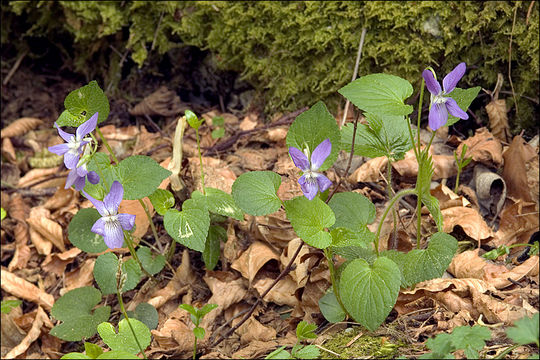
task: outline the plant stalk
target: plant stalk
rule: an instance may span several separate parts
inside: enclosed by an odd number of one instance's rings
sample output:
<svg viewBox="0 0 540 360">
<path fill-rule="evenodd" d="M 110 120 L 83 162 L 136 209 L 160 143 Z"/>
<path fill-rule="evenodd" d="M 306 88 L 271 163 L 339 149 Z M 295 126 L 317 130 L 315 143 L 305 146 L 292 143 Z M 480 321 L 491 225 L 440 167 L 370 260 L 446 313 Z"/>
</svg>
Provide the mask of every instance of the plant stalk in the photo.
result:
<svg viewBox="0 0 540 360">
<path fill-rule="evenodd" d="M 329 248 L 325 248 L 324 251 L 327 260 L 330 273 L 333 291 L 336 298 L 339 304 L 343 311 L 347 314 L 347 312 L 341 300 L 341 298 L 338 290 L 337 285 L 335 274 L 335 269 L 333 261 L 333 256 L 332 252 Z"/>
<path fill-rule="evenodd" d="M 196 135 L 197 146 L 200 164 L 201 174 L 201 183 L 202 191 L 204 195 L 206 194 L 205 190 L 204 171 L 202 158 L 202 154 L 200 144 L 200 139 L 198 129 L 195 129 Z"/>
<path fill-rule="evenodd" d="M 117 288 L 117 295 L 122 314 L 123 314 L 133 335 L 138 347 L 144 358 L 145 359 L 147 359 L 143 349 L 130 322 L 129 318 L 125 309 L 120 291 L 121 290 Z"/>
<path fill-rule="evenodd" d="M 156 243 L 159 249 L 161 254 L 163 254 L 163 249 L 158 237 L 157 231 L 155 226 L 152 220 L 152 217 L 148 208 L 145 203 L 142 199 L 137 199 L 144 210 L 144 211 L 149 221 L 150 226 Z"/>
</svg>

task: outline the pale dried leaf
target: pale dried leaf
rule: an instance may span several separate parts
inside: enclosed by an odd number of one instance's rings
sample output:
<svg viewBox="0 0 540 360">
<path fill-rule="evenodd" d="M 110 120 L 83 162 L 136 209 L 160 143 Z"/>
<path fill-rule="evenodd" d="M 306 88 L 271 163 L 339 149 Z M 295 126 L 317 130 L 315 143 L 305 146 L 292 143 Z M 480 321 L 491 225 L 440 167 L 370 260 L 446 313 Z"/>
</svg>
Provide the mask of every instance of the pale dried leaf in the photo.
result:
<svg viewBox="0 0 540 360">
<path fill-rule="evenodd" d="M 244 131 L 251 130 L 255 128 L 256 129 L 258 116 L 254 113 L 251 113 L 244 117 L 244 118 L 241 123 L 240 122 L 239 128 Z"/>
<path fill-rule="evenodd" d="M 308 272 L 308 267 L 309 265 L 307 261 L 302 261 L 302 256 L 309 253 L 309 246 L 304 246 L 300 251 L 295 259 L 293 263 L 294 269 L 289 274 L 296 283 L 298 288 L 305 286 L 308 280 L 309 275 Z M 282 253 L 280 257 L 281 263 L 283 267 L 287 266 L 291 258 L 303 241 L 299 238 L 295 238 L 289 242 L 288 246 Z"/>
<path fill-rule="evenodd" d="M 172 318 L 166 320 L 162 327 L 157 330 L 151 330 L 151 332 L 158 345 L 163 348 L 169 350 L 174 349 L 175 351 L 184 352 L 190 351 L 193 347 L 194 341 L 194 337 L 191 329 L 183 322 L 178 319 Z"/>
<path fill-rule="evenodd" d="M 27 203 L 23 200 L 23 196 L 18 193 L 16 193 L 11 196 L 9 204 L 9 215 L 11 218 L 23 223 L 25 222 L 30 212 L 30 208 Z"/>
<path fill-rule="evenodd" d="M 1 152 L 4 157 L 11 163 L 16 164 L 16 155 L 15 150 L 11 141 L 9 138 L 6 138 L 2 140 Z"/>
<path fill-rule="evenodd" d="M 258 321 L 252 315 L 248 320 L 241 325 L 235 332 L 240 336 L 240 340 L 241 344 L 248 344 L 254 341 L 268 341 L 275 340 L 277 333 L 275 329 L 263 325 Z M 241 320 L 238 318 L 233 321 L 233 326 Z"/>
<path fill-rule="evenodd" d="M 236 179 L 236 175 L 234 173 L 229 167 L 227 163 L 216 158 L 210 157 L 202 157 L 205 174 L 205 186 L 219 189 L 227 193 L 231 194 L 232 185 Z M 189 157 L 189 167 L 193 180 L 197 187 L 197 190 L 202 191 L 200 175 L 200 166 L 198 157 Z"/>
<path fill-rule="evenodd" d="M 30 237 L 30 239 L 32 243 L 35 247 L 38 254 L 43 255 L 49 255 L 51 252 L 53 244 L 49 241 L 45 239 L 36 231 L 30 227 L 28 229 Z M 26 224 L 25 227 L 26 229 Z"/>
<path fill-rule="evenodd" d="M 37 183 L 38 182 L 50 177 L 51 176 L 59 173 L 59 168 L 44 168 L 42 169 L 33 169 L 27 172 L 24 176 L 20 178 L 17 185 L 19 188 L 28 187 Z"/>
<path fill-rule="evenodd" d="M 208 286 L 212 294 L 211 298 L 208 301 L 209 304 L 217 304 L 219 307 L 208 314 L 205 318 L 214 319 L 222 312 L 226 310 L 231 305 L 244 300 L 247 294 L 247 290 L 245 286 L 245 280 L 241 278 L 235 279 L 231 279 L 228 275 L 218 271 L 212 271 L 214 272 L 207 271 L 203 279 Z"/>
<path fill-rule="evenodd" d="M 3 267 L 2 266 L 1 275 L 1 286 L 3 290 L 15 296 L 38 304 L 42 306 L 47 310 L 51 309 L 54 302 L 54 297 L 51 295 L 45 292 L 29 282 L 13 274 Z"/>
<path fill-rule="evenodd" d="M 270 129 L 267 130 L 265 135 L 268 140 L 273 142 L 284 143 L 288 132 L 288 129 L 284 127 L 278 127 Z"/>
<path fill-rule="evenodd" d="M 142 206 L 138 200 L 123 200 L 120 204 L 118 213 L 126 213 L 131 214 L 136 216 L 135 221 L 135 225 L 136 227 L 133 233 L 133 237 L 143 237 L 146 233 L 150 225 L 149 220 Z M 150 214 L 153 212 L 153 207 L 150 200 L 146 197 L 142 200 L 146 205 Z"/>
<path fill-rule="evenodd" d="M 65 270 L 66 266 L 70 263 L 81 253 L 81 249 L 75 248 L 75 247 L 62 253 L 48 254 L 45 259 L 41 264 L 42 269 L 47 272 L 51 272 L 61 277 Z"/>
<path fill-rule="evenodd" d="M 520 200 L 504 208 L 500 215 L 499 229 L 494 235 L 493 246 L 497 247 L 503 245 L 511 245 L 515 243 L 527 243 L 534 232 L 538 231 L 539 224 L 538 213 L 538 209 L 534 203 L 525 203 Z"/>
<path fill-rule="evenodd" d="M 126 127 L 119 128 L 114 125 L 107 125 L 100 128 L 101 132 L 107 140 L 123 141 L 135 139 L 135 138 L 140 132 L 139 127 L 131 125 Z"/>
<path fill-rule="evenodd" d="M 537 157 L 536 151 L 529 145 L 525 141 L 520 135 L 515 136 L 509 148 L 505 151 L 503 155 L 505 162 L 502 176 L 506 182 L 508 190 L 508 195 L 516 199 L 521 199 L 528 202 L 532 201 L 527 178 L 527 174 L 526 163 L 536 157 Z"/>
<path fill-rule="evenodd" d="M 55 194 L 48 199 L 43 206 L 46 209 L 53 211 L 61 208 L 69 204 L 74 198 L 78 196 L 78 192 L 77 192 L 72 188 L 65 189 L 64 187 L 59 187 Z"/>
<path fill-rule="evenodd" d="M 296 282 L 288 275 L 278 282 L 263 299 L 268 302 L 272 302 L 276 304 L 281 305 L 295 306 L 298 304 L 298 300 L 294 294 L 298 287 Z M 261 296 L 274 281 L 276 279 L 267 277 L 258 279 L 253 283 L 253 286 Z"/>
<path fill-rule="evenodd" d="M 464 197 L 456 194 L 449 188 L 445 184 L 440 184 L 435 188 L 430 190 L 431 195 L 437 198 L 438 201 L 441 208 L 447 208 L 455 206 L 460 206 L 465 207 L 470 205 L 470 202 Z M 452 202 L 453 205 L 457 203 L 452 201 L 456 200 L 459 205 L 447 206 Z"/>
<path fill-rule="evenodd" d="M 489 126 L 493 135 L 503 142 L 508 142 L 511 136 L 508 122 L 506 100 L 504 99 L 494 99 L 486 105 L 486 111 L 488 115 L 489 121 Z"/>
<path fill-rule="evenodd" d="M 461 154 L 462 150 L 463 144 L 467 145 L 466 157 L 472 157 L 474 161 L 479 162 L 491 167 L 497 167 L 501 165 L 503 160 L 502 153 L 502 146 L 499 140 L 492 135 L 486 128 L 481 128 L 476 131 L 474 136 L 469 138 L 461 143 L 456 150 L 457 154 Z"/>
<path fill-rule="evenodd" d="M 466 234 L 474 240 L 481 241 L 489 238 L 493 236 L 493 232 L 489 226 L 485 222 L 481 215 L 475 209 L 464 207 L 452 207 L 441 211 L 443 218 L 443 231 L 447 233 L 451 233 L 455 226 L 461 226 Z"/>
<path fill-rule="evenodd" d="M 15 251 L 13 257 L 8 266 L 8 271 L 25 268 L 27 265 L 31 255 L 31 251 L 27 244 L 29 239 L 28 226 L 24 223 L 18 221 L 14 229 L 15 247 Z"/>
<path fill-rule="evenodd" d="M 369 160 L 363 164 L 351 174 L 348 178 L 349 182 L 353 183 L 364 182 L 375 182 L 381 179 L 381 174 L 385 171 L 388 161 L 387 157 L 378 157 Z M 394 166 L 395 169 L 395 163 Z"/>
<path fill-rule="evenodd" d="M 54 221 L 49 218 L 50 212 L 42 207 L 34 207 L 30 212 L 29 218 L 26 220 L 30 227 L 41 234 L 45 239 L 51 241 L 61 252 L 65 251 L 65 247 L 62 228 L 58 223 Z"/>
<path fill-rule="evenodd" d="M 273 260 L 278 261 L 279 257 L 274 250 L 264 243 L 256 240 L 247 250 L 243 252 L 241 256 L 236 259 L 231 265 L 232 268 L 240 272 L 244 277 L 248 279 L 250 285 L 261 268 L 268 262 Z"/>
<path fill-rule="evenodd" d="M 499 213 L 506 199 L 507 194 L 505 181 L 497 173 L 493 172 L 479 163 L 474 169 L 473 177 L 475 185 L 477 198 L 483 212 L 495 216 Z"/>
<path fill-rule="evenodd" d="M 526 316 L 531 317 L 537 310 L 532 311 L 520 306 L 507 303 L 489 295 L 480 293 L 475 289 L 471 289 L 473 303 L 474 307 L 480 311 L 490 323 L 499 323 L 503 322 L 506 326 L 512 325 L 518 320 Z"/>
<path fill-rule="evenodd" d="M 16 346 L 7 354 L 5 358 L 14 358 L 20 355 L 26 351 L 34 341 L 38 339 L 41 334 L 42 326 L 46 323 L 50 324 L 50 321 L 47 315 L 41 307 L 38 308 L 32 327 L 26 336 L 21 342 L 20 344 Z"/>
<path fill-rule="evenodd" d="M 181 102 L 180 98 L 175 91 L 169 89 L 165 86 L 161 86 L 151 94 L 145 97 L 142 101 L 128 112 L 132 115 L 139 115 L 137 116 L 146 115 L 175 116 L 187 109 L 187 106 Z"/>
<path fill-rule="evenodd" d="M 31 117 L 24 117 L 16 120 L 6 127 L 0 132 L 0 138 L 6 138 L 24 135 L 27 132 L 34 129 L 43 123 L 43 121 L 39 119 Z"/>
<path fill-rule="evenodd" d="M 60 289 L 60 294 L 61 296 L 73 289 L 92 285 L 94 280 L 93 271 L 95 263 L 95 259 L 86 259 L 83 264 L 79 266 L 75 269 L 68 273 L 67 273 L 65 277 L 64 288 Z"/>
</svg>

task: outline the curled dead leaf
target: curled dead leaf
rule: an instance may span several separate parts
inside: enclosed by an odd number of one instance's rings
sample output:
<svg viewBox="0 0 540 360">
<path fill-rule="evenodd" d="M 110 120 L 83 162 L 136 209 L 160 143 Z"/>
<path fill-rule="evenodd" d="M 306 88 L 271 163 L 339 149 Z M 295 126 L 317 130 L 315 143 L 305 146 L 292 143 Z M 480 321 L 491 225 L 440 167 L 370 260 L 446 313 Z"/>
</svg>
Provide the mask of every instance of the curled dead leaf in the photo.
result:
<svg viewBox="0 0 540 360">
<path fill-rule="evenodd" d="M 506 184 L 504 179 L 481 164 L 478 164 L 474 169 L 473 177 L 475 185 L 477 198 L 482 210 L 494 216 L 499 214 L 506 199 Z"/>
<path fill-rule="evenodd" d="M 28 333 L 25 337 L 20 344 L 11 349 L 8 354 L 6 354 L 5 358 L 15 358 L 25 352 L 35 340 L 37 340 L 41 334 L 43 325 L 49 325 L 50 328 L 52 328 L 52 324 L 43 309 L 39 306 L 33 323 L 31 328 Z"/>
<path fill-rule="evenodd" d="M 502 175 L 506 182 L 508 189 L 508 195 L 516 199 L 521 199 L 525 201 L 532 201 L 532 199 L 527 178 L 527 174 L 526 163 L 537 157 L 536 151 L 529 145 L 525 141 L 520 135 L 514 137 L 513 141 L 503 155 L 505 162 L 505 164 Z"/>
<path fill-rule="evenodd" d="M 39 232 L 30 227 L 28 227 L 30 238 L 31 241 L 40 255 L 49 255 L 51 252 L 53 244 L 49 241 L 45 239 L 41 236 Z M 27 228 L 26 224 L 24 227 Z"/>
<path fill-rule="evenodd" d="M 488 115 L 489 120 L 489 124 L 491 131 L 495 137 L 504 142 L 508 142 L 511 136 L 510 134 L 508 120 L 507 112 L 508 112 L 505 99 L 492 100 L 492 101 L 486 105 L 486 111 Z"/>
<path fill-rule="evenodd" d="M 309 253 L 309 248 L 310 247 L 306 246 L 302 248 L 293 262 L 294 266 L 293 270 L 288 273 L 296 283 L 298 288 L 306 285 L 309 276 L 308 271 L 308 262 L 302 260 L 304 255 Z M 303 241 L 299 238 L 295 238 L 289 242 L 288 246 L 283 251 L 280 257 L 281 263 L 283 267 L 287 266 L 290 260 L 293 255 L 297 250 L 299 246 L 301 246 Z"/>
<path fill-rule="evenodd" d="M 3 290 L 15 296 L 38 304 L 42 306 L 47 310 L 51 309 L 54 302 L 54 297 L 40 289 L 31 283 L 15 275 L 7 270 L 3 266 L 0 272 L 1 276 L 1 286 Z"/>
<path fill-rule="evenodd" d="M 58 276 L 62 276 L 65 270 L 66 266 L 70 263 L 81 253 L 80 249 L 74 247 L 71 249 L 62 253 L 48 254 L 45 259 L 41 264 L 41 268 L 45 271 L 54 273 Z"/>
<path fill-rule="evenodd" d="M 451 233 L 455 226 L 461 226 L 466 234 L 473 239 L 479 241 L 483 241 L 493 236 L 493 232 L 476 209 L 464 207 L 452 207 L 441 211 L 443 218 L 443 231 L 447 233 Z"/>
<path fill-rule="evenodd" d="M 30 214 L 26 222 L 36 231 L 42 236 L 46 239 L 50 241 L 61 251 L 65 251 L 65 247 L 62 228 L 58 223 L 50 219 L 50 212 L 42 207 L 35 207 L 31 209 Z"/>
<path fill-rule="evenodd" d="M 457 154 L 461 154 L 464 143 L 467 145 L 466 157 L 471 157 L 475 161 L 490 167 L 499 167 L 502 163 L 503 159 L 502 154 L 502 146 L 499 140 L 492 135 L 486 128 L 481 128 L 476 130 L 476 132 L 474 136 L 467 139 L 460 144 L 456 150 Z"/>
<path fill-rule="evenodd" d="M 143 237 L 146 233 L 150 225 L 148 218 L 144 209 L 138 200 L 123 200 L 120 204 L 119 209 L 119 213 L 128 213 L 136 216 L 135 219 L 135 225 L 136 227 L 133 233 L 133 237 Z M 150 214 L 153 212 L 153 207 L 150 200 L 147 197 L 142 200 L 146 205 Z"/>
<path fill-rule="evenodd" d="M 64 283 L 65 287 L 59 290 L 61 296 L 73 289 L 86 286 L 91 286 L 94 280 L 93 271 L 95 263 L 95 259 L 86 259 L 83 264 L 66 274 Z"/>
<path fill-rule="evenodd" d="M 232 268 L 240 272 L 244 277 L 248 279 L 250 285 L 261 268 L 267 263 L 273 260 L 277 262 L 280 258 L 273 249 L 263 242 L 256 241 L 251 244 L 249 248 L 240 255 L 231 265 Z"/>
<path fill-rule="evenodd" d="M 29 239 L 29 235 L 28 228 L 26 224 L 21 222 L 17 222 L 14 229 L 15 245 L 15 251 L 13 257 L 8 266 L 8 271 L 25 268 L 27 265 L 31 255 L 31 251 L 27 244 Z"/>
<path fill-rule="evenodd" d="M 41 169 L 33 169 L 27 172 L 24 176 L 19 179 L 17 186 L 20 188 L 29 187 L 53 175 L 58 175 L 59 171 L 58 168 L 45 168 Z"/>
<path fill-rule="evenodd" d="M 211 157 L 202 157 L 205 174 L 205 186 L 219 189 L 227 193 L 231 194 L 232 185 L 236 179 L 236 175 L 234 173 L 224 161 Z M 188 157 L 191 175 L 195 184 L 197 184 L 197 189 L 201 192 L 200 166 L 198 157 Z"/>
<path fill-rule="evenodd" d="M 349 182 L 354 184 L 360 182 L 374 182 L 379 180 L 382 178 L 382 174 L 387 165 L 388 161 L 387 157 L 377 157 L 367 161 L 363 164 L 351 174 L 348 178 Z"/>
<path fill-rule="evenodd" d="M 511 245 L 515 243 L 527 243 L 534 232 L 537 231 L 539 226 L 538 211 L 537 205 L 533 203 L 528 203 L 518 200 L 518 201 L 504 208 L 500 215 L 499 229 L 494 235 L 493 244 L 494 248 L 503 245 Z"/>
<path fill-rule="evenodd" d="M 6 138 L 2 140 L 1 152 L 4 157 L 12 164 L 16 164 L 16 155 L 15 150 L 11 141 L 9 138 Z"/>
<path fill-rule="evenodd" d="M 73 188 L 66 189 L 63 187 L 59 187 L 54 195 L 47 200 L 43 206 L 46 209 L 53 211 L 61 208 L 69 204 L 78 194 Z"/>
<path fill-rule="evenodd" d="M 166 86 L 162 86 L 146 97 L 138 104 L 128 112 L 132 115 L 148 115 L 175 116 L 187 109 L 186 105 L 181 102 L 180 98 L 175 91 L 169 90 Z"/>
<path fill-rule="evenodd" d="M 525 307 L 501 301 L 494 297 L 487 294 L 479 293 L 476 289 L 471 289 L 471 294 L 473 301 L 473 306 L 484 315 L 488 322 L 496 324 L 501 322 L 508 326 L 513 324 L 518 320 L 526 316 L 531 317 L 538 310 L 532 309 L 528 309 Z"/>
<path fill-rule="evenodd" d="M 239 125 L 239 128 L 244 131 L 252 130 L 252 129 L 256 128 L 258 116 L 254 113 L 249 113 L 251 114 L 246 115 Z"/>
<path fill-rule="evenodd" d="M 34 129 L 43 123 L 43 121 L 39 119 L 31 117 L 24 117 L 16 120 L 6 127 L 0 132 L 0 138 L 6 138 L 24 135 L 27 132 Z"/>
<path fill-rule="evenodd" d="M 295 281 L 288 274 L 278 282 L 263 299 L 268 302 L 272 302 L 276 304 L 281 305 L 295 306 L 298 304 L 298 300 L 294 294 L 298 287 Z M 261 296 L 275 280 L 274 278 L 265 277 L 265 278 L 256 279 L 256 280 L 253 284 L 253 286 Z"/>
</svg>

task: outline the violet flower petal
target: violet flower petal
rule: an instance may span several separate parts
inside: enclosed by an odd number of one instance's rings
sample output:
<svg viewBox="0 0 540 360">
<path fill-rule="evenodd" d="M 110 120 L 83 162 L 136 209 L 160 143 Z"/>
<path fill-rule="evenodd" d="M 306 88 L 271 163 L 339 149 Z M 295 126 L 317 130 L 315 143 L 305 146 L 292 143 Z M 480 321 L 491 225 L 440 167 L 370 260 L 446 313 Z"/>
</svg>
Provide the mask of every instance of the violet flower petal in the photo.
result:
<svg viewBox="0 0 540 360">
<path fill-rule="evenodd" d="M 91 132 L 96 128 L 97 124 L 98 117 L 98 113 L 96 112 L 92 117 L 82 124 L 77 128 L 76 133 L 78 139 L 82 139 L 83 137 Z"/>
<path fill-rule="evenodd" d="M 84 196 L 91 202 L 98 211 L 99 212 L 101 216 L 107 216 L 106 210 L 104 205 L 102 201 L 95 199 L 87 193 L 84 190 L 83 192 Z"/>
<path fill-rule="evenodd" d="M 86 176 L 88 174 L 88 170 L 87 170 L 86 166 L 82 165 L 84 166 L 81 166 L 77 167 L 77 174 L 82 177 Z"/>
<path fill-rule="evenodd" d="M 64 141 L 69 142 L 71 138 L 73 138 L 74 135 L 66 132 L 64 131 L 59 127 L 57 129 L 59 134 L 62 138 Z"/>
<path fill-rule="evenodd" d="M 309 170 L 310 166 L 307 156 L 302 152 L 298 149 L 294 147 L 289 147 L 289 153 L 296 167 L 298 167 L 300 170 L 305 171 Z"/>
<path fill-rule="evenodd" d="M 306 181 L 306 177 L 307 176 L 303 175 L 298 179 L 298 183 L 301 185 L 304 185 Z"/>
<path fill-rule="evenodd" d="M 69 151 L 64 154 L 64 163 L 67 169 L 75 169 L 79 161 L 79 154 L 75 154 L 70 151 Z"/>
<path fill-rule="evenodd" d="M 124 240 L 124 236 L 121 224 L 118 220 L 114 221 L 105 221 L 104 228 L 104 235 L 103 235 L 105 243 L 110 249 L 121 248 L 123 244 Z"/>
<path fill-rule="evenodd" d="M 63 155 L 69 151 L 69 147 L 67 143 L 64 143 L 60 144 L 48 147 L 48 150 L 53 153 L 60 156 Z"/>
<path fill-rule="evenodd" d="M 332 184 L 332 183 L 325 175 L 319 174 L 316 179 L 318 184 L 319 190 L 321 192 L 323 192 L 327 190 Z"/>
<path fill-rule="evenodd" d="M 77 177 L 74 183 L 74 187 L 76 191 L 80 191 L 84 188 L 86 183 L 85 181 L 85 177 L 83 175 L 82 177 L 78 176 Z"/>
<path fill-rule="evenodd" d="M 111 186 L 110 191 L 104 198 L 104 205 L 109 214 L 116 214 L 118 210 L 119 205 L 123 198 L 123 192 L 124 192 L 122 184 L 115 180 Z"/>
<path fill-rule="evenodd" d="M 99 235 L 104 236 L 105 232 L 105 220 L 102 219 L 104 218 L 99 218 L 94 224 L 91 229 L 91 231 Z"/>
<path fill-rule="evenodd" d="M 428 120 L 429 126 L 433 131 L 435 131 L 446 123 L 448 118 L 448 113 L 445 104 L 441 103 L 433 104 L 429 112 Z"/>
<path fill-rule="evenodd" d="M 313 200 L 314 198 L 317 194 L 319 189 L 318 186 L 317 182 L 306 181 L 302 186 L 301 184 L 301 189 L 306 197 L 310 200 Z"/>
<path fill-rule="evenodd" d="M 445 92 L 447 94 L 454 90 L 458 82 L 463 76 L 464 75 L 466 70 L 466 66 L 465 62 L 461 62 L 463 63 L 458 64 L 451 72 L 447 74 L 443 80 L 443 88 Z"/>
<path fill-rule="evenodd" d="M 100 180 L 100 178 L 98 174 L 94 171 L 90 171 L 89 173 L 88 171 L 87 177 L 88 181 L 92 184 L 98 184 Z"/>
<path fill-rule="evenodd" d="M 434 95 L 437 95 L 441 93 L 441 89 L 440 85 L 434 77 L 433 72 L 427 69 L 422 72 L 422 75 L 425 81 L 426 86 L 430 93 Z"/>
<path fill-rule="evenodd" d="M 319 169 L 326 159 L 330 154 L 331 153 L 332 145 L 329 139 L 326 139 L 317 146 L 314 150 L 311 155 L 311 170 L 315 170 Z"/>
<path fill-rule="evenodd" d="M 72 169 L 69 173 L 66 179 L 65 188 L 66 189 L 70 188 L 76 181 L 78 177 L 79 177 L 77 173 L 77 169 Z"/>
<path fill-rule="evenodd" d="M 135 223 L 135 220 L 136 216 L 131 214 L 123 213 L 117 215 L 118 220 L 124 230 L 128 230 L 128 231 L 132 229 Z"/>
<path fill-rule="evenodd" d="M 448 111 L 451 115 L 465 120 L 469 118 L 468 114 L 460 108 L 455 100 L 451 98 L 447 98 L 446 104 L 445 104 Z"/>
</svg>

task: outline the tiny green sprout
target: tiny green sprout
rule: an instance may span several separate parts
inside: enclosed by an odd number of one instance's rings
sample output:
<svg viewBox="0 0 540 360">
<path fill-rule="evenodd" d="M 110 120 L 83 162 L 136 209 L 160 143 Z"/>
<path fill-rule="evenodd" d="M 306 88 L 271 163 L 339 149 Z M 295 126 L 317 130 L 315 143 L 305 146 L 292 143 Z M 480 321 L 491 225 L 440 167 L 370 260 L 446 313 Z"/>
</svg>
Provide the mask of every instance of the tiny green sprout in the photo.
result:
<svg viewBox="0 0 540 360">
<path fill-rule="evenodd" d="M 204 317 L 207 314 L 214 309 L 219 306 L 215 304 L 208 304 L 199 309 L 198 309 L 191 305 L 187 304 L 182 304 L 178 307 L 190 313 L 190 317 L 195 326 L 193 333 L 195 337 L 193 353 L 193 359 L 197 358 L 196 357 L 197 347 L 197 340 L 202 340 L 205 335 L 205 330 L 199 326 L 200 322 Z"/>
<path fill-rule="evenodd" d="M 15 308 L 19 306 L 22 302 L 21 300 L 2 300 L 1 303 L 1 313 L 4 314 L 8 314 Z"/>
<path fill-rule="evenodd" d="M 460 155 L 458 159 L 457 153 L 455 150 L 453 154 L 458 168 L 454 190 L 455 194 L 458 191 L 460 175 L 463 168 L 467 166 L 471 161 L 473 157 L 465 157 L 467 150 L 467 145 L 463 144 L 462 150 Z"/>
<path fill-rule="evenodd" d="M 224 122 L 224 118 L 221 116 L 217 116 L 212 119 L 212 125 L 214 129 L 211 134 L 213 139 L 217 139 L 223 137 L 225 134 Z"/>
<path fill-rule="evenodd" d="M 302 320 L 297 326 L 296 331 L 297 341 L 291 350 L 291 354 L 286 350 L 284 345 L 266 356 L 265 359 L 317 359 L 320 355 L 320 351 L 315 345 L 303 345 L 302 342 L 308 339 L 314 339 L 318 336 L 313 331 L 318 327 L 313 324 L 309 324 Z"/>
<path fill-rule="evenodd" d="M 494 249 L 483 254 L 482 257 L 489 260 L 494 260 L 501 256 L 505 254 L 509 254 L 510 249 L 522 246 L 526 246 L 530 247 L 528 252 L 530 257 L 531 256 L 538 254 L 539 250 L 539 242 L 535 241 L 532 245 L 527 243 L 522 243 L 510 245 L 511 246 L 502 245 Z"/>
<path fill-rule="evenodd" d="M 203 123 L 204 119 L 198 119 L 198 118 L 195 114 L 195 113 L 190 110 L 186 110 L 185 112 L 185 116 L 187 121 L 190 126 L 196 130 L 198 130 L 202 123 Z"/>
<path fill-rule="evenodd" d="M 3 220 L 7 215 L 7 214 L 6 210 L 2 207 L 1 209 L 0 207 L 1 211 L 1 218 L 0 220 Z"/>
</svg>

